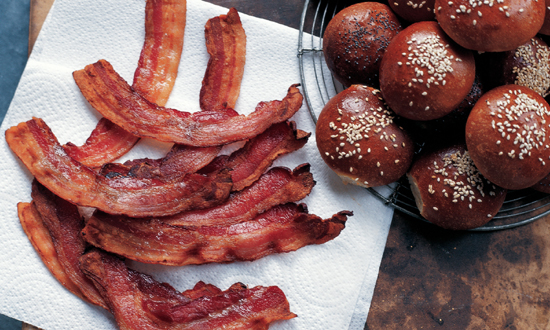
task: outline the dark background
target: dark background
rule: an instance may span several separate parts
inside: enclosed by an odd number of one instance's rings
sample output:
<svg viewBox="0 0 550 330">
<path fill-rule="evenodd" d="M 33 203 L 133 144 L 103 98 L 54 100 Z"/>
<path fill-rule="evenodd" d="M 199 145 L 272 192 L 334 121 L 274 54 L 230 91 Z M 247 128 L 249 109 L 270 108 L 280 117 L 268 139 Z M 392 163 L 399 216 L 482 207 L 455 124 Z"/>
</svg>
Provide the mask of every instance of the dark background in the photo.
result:
<svg viewBox="0 0 550 330">
<path fill-rule="evenodd" d="M 0 121 L 2 121 L 6 113 L 27 61 L 28 47 L 29 21 L 29 12 L 30 0 L 4 0 L 0 2 L 0 114 Z M 12 319 L 0 314 L 0 330 L 20 330 L 22 326 L 21 322 Z"/>
</svg>

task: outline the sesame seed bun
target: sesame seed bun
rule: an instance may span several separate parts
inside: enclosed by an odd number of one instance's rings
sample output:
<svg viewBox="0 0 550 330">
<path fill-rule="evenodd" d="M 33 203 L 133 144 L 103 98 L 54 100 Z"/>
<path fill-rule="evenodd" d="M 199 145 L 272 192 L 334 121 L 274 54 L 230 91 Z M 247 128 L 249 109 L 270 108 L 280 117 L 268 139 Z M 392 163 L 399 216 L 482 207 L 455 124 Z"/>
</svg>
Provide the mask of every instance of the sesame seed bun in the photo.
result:
<svg viewBox="0 0 550 330">
<path fill-rule="evenodd" d="M 390 7 L 394 12 L 395 14 L 409 22 L 415 22 L 431 20 L 435 20 L 434 8 L 435 0 L 390 0 L 388 3 Z"/>
<path fill-rule="evenodd" d="M 414 149 L 413 143 L 405 131 L 394 122 L 394 115 L 386 106 L 382 99 L 379 91 L 373 88 L 360 85 L 353 85 L 332 98 L 325 106 L 319 116 L 316 127 L 316 141 L 318 149 L 325 163 L 345 181 L 365 187 L 382 186 L 396 181 L 405 174 L 409 167 L 413 157 Z"/>
<path fill-rule="evenodd" d="M 545 35 L 550 35 L 550 0 L 546 0 L 545 3 L 545 17 L 543 25 L 539 31 L 538 33 Z"/>
<path fill-rule="evenodd" d="M 412 165 L 410 170 L 407 174 L 415 200 L 417 206 L 422 216 L 434 224 L 447 229 L 462 230 L 475 228 L 483 225 L 490 221 L 501 208 L 506 196 L 506 190 L 496 186 L 483 177 L 479 172 L 472 161 L 469 154 L 464 145 L 457 145 L 423 153 Z"/>
<path fill-rule="evenodd" d="M 477 51 L 498 52 L 512 50 L 525 43 L 539 31 L 543 24 L 545 16 L 545 2 L 530 0 L 479 0 L 475 1 L 463 0 L 435 0 L 435 15 L 443 30 L 454 40 L 463 47 Z"/>
<path fill-rule="evenodd" d="M 345 86 L 349 86 L 353 84 L 365 84 L 371 86 L 378 86 L 378 73 L 381 59 L 391 39 L 402 29 L 399 20 L 387 5 L 375 2 L 364 2 L 347 7 L 335 15 L 328 24 L 323 36 L 323 51 L 326 63 L 336 79 Z"/>
<path fill-rule="evenodd" d="M 550 131 L 548 127 L 550 120 L 550 107 L 544 98 L 529 88 L 516 85 L 507 85 L 497 87 L 484 94 L 476 104 L 469 115 L 466 127 L 466 143 L 472 159 L 481 173 L 493 183 L 507 189 L 522 189 L 531 187 L 550 173 Z"/>
<path fill-rule="evenodd" d="M 461 47 L 447 37 L 436 22 L 430 21 L 425 21 L 412 24 L 397 35 L 389 45 L 383 58 L 380 69 L 380 88 L 383 96 L 392 110 L 398 115 L 413 120 L 431 120 L 443 117 L 458 107 L 470 91 L 475 78 L 475 64 L 472 52 Z"/>
</svg>

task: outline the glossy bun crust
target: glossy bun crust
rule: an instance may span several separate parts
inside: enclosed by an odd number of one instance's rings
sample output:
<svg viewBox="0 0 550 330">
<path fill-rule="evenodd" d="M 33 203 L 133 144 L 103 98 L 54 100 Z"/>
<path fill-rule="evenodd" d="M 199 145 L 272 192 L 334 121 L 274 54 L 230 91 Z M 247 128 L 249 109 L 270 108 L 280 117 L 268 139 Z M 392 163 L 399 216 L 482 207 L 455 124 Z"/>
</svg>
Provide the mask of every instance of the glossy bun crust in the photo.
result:
<svg viewBox="0 0 550 330">
<path fill-rule="evenodd" d="M 414 149 L 413 143 L 407 134 L 393 120 L 395 115 L 388 110 L 378 90 L 360 85 L 353 85 L 332 98 L 325 106 L 319 116 L 316 127 L 316 141 L 318 149 L 325 163 L 345 181 L 365 187 L 372 187 L 385 185 L 396 181 L 405 174 L 409 167 L 413 157 Z"/>
<path fill-rule="evenodd" d="M 365 84 L 371 86 L 378 86 L 378 74 L 381 58 L 392 38 L 402 29 L 397 17 L 387 5 L 375 2 L 363 2 L 345 8 L 334 16 L 329 23 L 323 35 L 323 51 L 326 63 L 336 79 L 345 86 L 349 86 L 353 84 Z"/>
<path fill-rule="evenodd" d="M 533 0 L 479 0 L 475 1 L 463 0 L 435 0 L 435 15 L 443 30 L 454 40 L 463 47 L 477 51 L 498 52 L 513 50 L 535 36 L 542 26 L 545 18 L 545 2 Z"/>
<path fill-rule="evenodd" d="M 387 49 L 380 68 L 380 89 L 390 108 L 398 115 L 413 120 L 431 120 L 443 117 L 455 109 L 466 97 L 470 91 L 475 78 L 475 64 L 472 52 L 461 47 L 447 37 L 436 22 L 430 21 L 425 21 L 412 24 L 394 38 Z"/>
<path fill-rule="evenodd" d="M 507 189 L 524 189 L 532 186 L 544 178 L 550 171 L 550 130 L 548 126 L 550 122 L 550 108 L 548 104 L 539 94 L 528 88 L 516 85 L 506 85 L 495 88 L 484 94 L 476 104 L 469 115 L 466 127 L 466 143 L 472 159 L 479 170 L 485 177 L 495 184 Z"/>
<path fill-rule="evenodd" d="M 418 22 L 422 21 L 435 20 L 434 8 L 435 0 L 389 0 L 388 3 L 393 12 L 405 20 L 409 22 Z"/>
<path fill-rule="evenodd" d="M 457 145 L 422 154 L 412 165 L 410 170 L 407 174 L 417 206 L 422 216 L 432 223 L 443 228 L 457 230 L 472 229 L 483 225 L 490 221 L 501 208 L 506 196 L 506 190 L 496 186 L 483 178 L 474 165 L 468 153 L 463 145 Z"/>
</svg>

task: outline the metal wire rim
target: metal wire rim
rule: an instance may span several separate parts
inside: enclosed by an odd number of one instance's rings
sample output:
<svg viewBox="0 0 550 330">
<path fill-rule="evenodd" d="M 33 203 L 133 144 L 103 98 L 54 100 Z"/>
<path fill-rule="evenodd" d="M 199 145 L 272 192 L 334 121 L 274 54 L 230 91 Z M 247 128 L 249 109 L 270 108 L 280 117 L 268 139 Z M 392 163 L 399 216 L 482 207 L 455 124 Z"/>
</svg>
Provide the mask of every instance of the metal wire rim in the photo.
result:
<svg viewBox="0 0 550 330">
<path fill-rule="evenodd" d="M 342 86 L 331 77 L 327 77 L 322 50 L 322 37 L 324 29 L 335 13 L 342 9 L 336 1 L 319 0 L 318 4 L 310 6 L 310 0 L 305 1 L 300 23 L 297 55 L 299 60 L 300 76 L 305 98 L 312 120 L 316 123 L 318 118 L 311 100 L 311 95 L 317 96 L 324 106 L 335 93 L 331 94 L 327 81 L 332 81 L 333 87 L 336 92 L 342 90 Z M 518 191 L 509 191 L 503 206 L 494 218 L 486 225 L 469 231 L 493 231 L 513 228 L 531 223 L 550 213 L 550 195 L 527 189 Z M 382 195 L 374 189 L 366 188 L 370 193 L 395 209 L 414 218 L 427 222 L 420 214 L 407 181 L 404 177 L 397 184 L 388 197 Z M 307 80 L 305 73 L 305 60 L 314 66 L 315 81 Z M 315 10 L 310 28 L 305 26 L 311 10 Z M 308 47 L 304 47 L 304 42 L 308 42 Z"/>
</svg>

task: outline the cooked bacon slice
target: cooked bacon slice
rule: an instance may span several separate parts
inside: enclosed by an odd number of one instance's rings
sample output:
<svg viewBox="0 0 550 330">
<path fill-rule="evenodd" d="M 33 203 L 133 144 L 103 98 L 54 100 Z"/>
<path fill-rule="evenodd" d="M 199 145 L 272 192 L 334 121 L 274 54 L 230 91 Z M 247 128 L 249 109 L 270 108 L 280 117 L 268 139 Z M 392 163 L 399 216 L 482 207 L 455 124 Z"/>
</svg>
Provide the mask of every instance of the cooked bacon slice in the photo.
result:
<svg viewBox="0 0 550 330">
<path fill-rule="evenodd" d="M 273 162 L 277 158 L 282 155 L 295 151 L 301 148 L 306 144 L 310 134 L 296 129 L 294 122 L 285 122 L 273 125 L 263 133 L 247 142 L 244 147 L 233 153 L 228 159 L 226 166 L 232 169 L 233 191 L 238 191 L 248 186 L 258 179 Z"/>
<path fill-rule="evenodd" d="M 173 88 L 177 75 L 183 47 L 186 18 L 186 0 L 148 0 L 145 9 L 145 39 L 136 71 L 134 75 L 133 88 L 148 100 L 160 106 L 165 105 Z"/>
<path fill-rule="evenodd" d="M 83 146 L 77 146 L 70 142 L 64 145 L 65 152 L 72 158 L 86 166 L 91 168 L 95 168 L 119 158 L 126 153 L 138 142 L 139 138 L 102 117 Z"/>
<path fill-rule="evenodd" d="M 244 30 L 238 13 L 235 8 L 231 8 L 227 15 L 222 15 L 208 20 L 205 27 L 205 37 L 207 50 L 210 56 L 200 92 L 200 106 L 203 111 L 214 111 L 224 107 L 234 108 L 240 93 L 240 88 L 245 66 L 246 52 L 246 35 Z"/>
<path fill-rule="evenodd" d="M 19 220 L 29 240 L 45 265 L 53 276 L 66 288 L 75 295 L 86 301 L 88 300 L 83 294 L 79 287 L 74 283 L 65 271 L 58 258 L 52 239 L 48 230 L 45 226 L 40 215 L 35 207 L 34 203 L 27 203 L 21 202 L 17 204 Z"/>
<path fill-rule="evenodd" d="M 309 164 L 302 164 L 292 171 L 286 168 L 280 167 L 273 168 L 260 177 L 260 179 L 246 189 L 236 193 L 233 193 L 225 203 L 211 208 L 180 213 L 173 216 L 160 218 L 159 220 L 168 224 L 180 226 L 198 226 L 227 225 L 254 219 L 257 215 L 274 206 L 291 202 L 296 202 L 306 197 L 311 191 L 315 184 L 312 175 L 309 171 L 310 167 Z"/>
<path fill-rule="evenodd" d="M 38 213 L 34 215 L 40 217 L 43 225 L 47 230 L 49 234 L 51 242 L 55 250 L 55 256 L 66 276 L 72 284 L 66 287 L 73 292 L 73 285 L 79 289 L 75 294 L 80 297 L 85 296 L 85 300 L 102 307 L 107 308 L 107 306 L 93 284 L 82 272 L 79 265 L 79 258 L 84 254 L 87 244 L 81 237 L 80 232 L 84 226 L 84 221 L 80 214 L 76 206 L 54 195 L 43 186 L 34 180 L 32 187 L 32 193 L 33 203 Z"/>
<path fill-rule="evenodd" d="M 134 75 L 133 88 L 150 101 L 160 106 L 165 105 L 173 88 L 178 71 L 183 45 L 186 22 L 186 0 L 150 0 L 146 2 L 145 13 L 145 39 L 136 71 Z M 111 162 L 125 154 L 138 142 L 139 138 L 106 119 L 102 117 L 83 146 L 77 146 L 70 142 L 63 146 L 69 155 L 86 166 L 93 168 L 99 167 L 106 163 Z"/>
<path fill-rule="evenodd" d="M 326 220 L 308 213 L 305 205 L 288 204 L 276 206 L 261 214 L 252 220 L 229 225 L 197 226 L 175 226 L 164 223 L 157 219 L 130 219 L 126 217 L 111 216 L 97 211 L 87 222 L 83 231 L 84 239 L 93 245 L 136 261 L 169 265 L 179 265 L 230 262 L 240 260 L 255 260 L 274 253 L 290 252 L 307 245 L 324 243 L 338 236 L 351 212 L 343 211 Z"/>
<path fill-rule="evenodd" d="M 158 282 L 149 276 L 127 268 L 123 262 L 114 256 L 95 250 L 81 257 L 82 270 L 96 285 L 109 305 L 118 325 L 121 330 L 153 330 L 172 329 L 176 330 L 195 329 L 268 329 L 270 324 L 278 320 L 287 320 L 297 316 L 289 310 L 289 304 L 283 292 L 277 286 L 246 288 L 243 284 L 237 283 L 224 292 L 211 285 L 205 285 L 200 282 L 192 291 L 206 294 L 191 298 L 184 294 L 178 292 L 168 284 Z"/>
<path fill-rule="evenodd" d="M 125 176 L 144 179 L 144 178 L 161 180 L 166 182 L 179 180 L 188 173 L 194 173 L 201 169 L 214 160 L 219 153 L 221 149 L 220 147 L 194 147 L 175 144 L 167 155 L 161 159 L 139 159 L 128 161 L 123 164 L 111 163 L 105 164 L 101 169 L 100 174 L 109 178 Z"/>
<path fill-rule="evenodd" d="M 135 91 L 115 72 L 110 64 L 103 59 L 81 70 L 75 71 L 73 75 L 80 89 L 90 104 L 104 116 L 133 134 L 144 137 L 149 137 L 162 141 L 203 147 L 221 145 L 251 138 L 263 132 L 274 123 L 282 122 L 291 117 L 301 107 L 303 98 L 296 85 L 291 86 L 286 97 L 281 101 L 260 102 L 255 111 L 248 116 L 240 115 L 224 120 L 213 121 L 213 120 L 204 121 L 204 117 L 210 114 L 210 111 L 202 111 L 194 113 L 184 112 L 172 109 L 160 107 L 148 101 Z"/>
<path fill-rule="evenodd" d="M 124 214 L 135 217 L 172 215 L 189 209 L 209 207 L 218 204 L 227 198 L 232 185 L 229 171 L 224 170 L 220 173 L 207 176 L 193 173 L 185 175 L 182 180 L 166 183 L 159 180 L 151 179 L 122 178 L 108 179 L 97 174 L 91 169 L 80 164 L 66 154 L 49 128 L 41 119 L 35 118 L 6 130 L 6 139 L 10 147 L 35 177 L 41 183 L 58 196 L 74 204 L 82 206 L 95 207 L 110 213 Z"/>
</svg>

